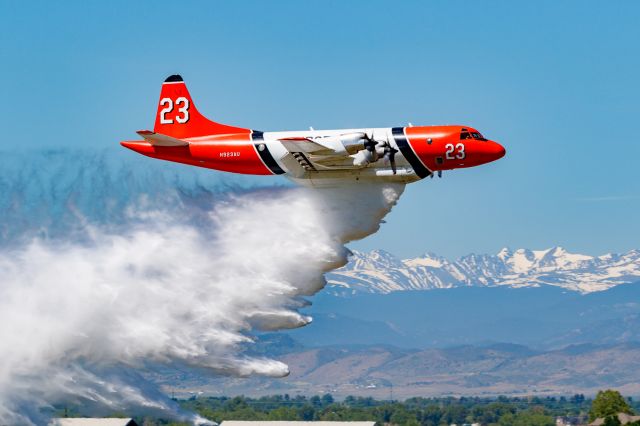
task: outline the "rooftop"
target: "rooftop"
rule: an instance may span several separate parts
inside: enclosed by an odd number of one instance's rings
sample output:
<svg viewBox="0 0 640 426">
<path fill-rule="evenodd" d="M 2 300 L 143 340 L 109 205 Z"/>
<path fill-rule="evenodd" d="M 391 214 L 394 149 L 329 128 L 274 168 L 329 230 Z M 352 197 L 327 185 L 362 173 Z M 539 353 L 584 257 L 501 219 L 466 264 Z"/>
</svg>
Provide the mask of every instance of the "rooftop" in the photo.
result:
<svg viewBox="0 0 640 426">
<path fill-rule="evenodd" d="M 634 416 L 624 413 L 618 413 L 618 419 L 622 425 L 637 421 L 640 421 L 640 416 Z M 588 425 L 591 426 L 600 426 L 605 424 L 605 419 L 603 418 L 598 418 L 593 422 Z"/>
<path fill-rule="evenodd" d="M 49 424 L 49 426 L 137 426 L 137 423 L 131 418 L 53 418 Z"/>
<path fill-rule="evenodd" d="M 374 426 L 376 422 L 372 421 L 296 421 L 223 421 L 220 426 L 257 426 L 255 425 L 277 426 L 339 426 L 343 425 L 348 426 Z"/>
</svg>

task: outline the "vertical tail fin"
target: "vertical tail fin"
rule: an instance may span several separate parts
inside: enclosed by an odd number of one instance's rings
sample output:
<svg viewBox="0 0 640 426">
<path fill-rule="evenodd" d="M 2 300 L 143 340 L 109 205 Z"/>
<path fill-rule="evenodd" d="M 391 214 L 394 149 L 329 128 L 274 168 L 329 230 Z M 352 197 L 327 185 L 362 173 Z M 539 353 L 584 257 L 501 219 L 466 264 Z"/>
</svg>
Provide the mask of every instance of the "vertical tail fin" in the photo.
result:
<svg viewBox="0 0 640 426">
<path fill-rule="evenodd" d="M 203 116 L 196 108 L 184 82 L 180 75 L 171 75 L 165 81 L 162 86 L 154 127 L 154 132 L 180 139 L 191 138 L 210 135 L 238 133 L 250 133 L 249 129 L 230 126 L 214 122 Z"/>
</svg>

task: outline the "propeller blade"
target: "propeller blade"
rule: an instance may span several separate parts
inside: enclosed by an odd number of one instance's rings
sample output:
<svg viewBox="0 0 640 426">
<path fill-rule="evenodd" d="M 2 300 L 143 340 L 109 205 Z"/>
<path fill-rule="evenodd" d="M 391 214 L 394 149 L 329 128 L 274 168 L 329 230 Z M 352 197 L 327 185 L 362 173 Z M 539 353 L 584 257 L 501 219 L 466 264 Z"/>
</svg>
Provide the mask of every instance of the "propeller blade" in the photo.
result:
<svg viewBox="0 0 640 426">
<path fill-rule="evenodd" d="M 390 149 L 389 158 L 390 162 L 393 173 L 395 175 L 397 172 L 395 160 L 395 156 L 396 152 L 399 152 L 396 149 L 392 148 Z"/>
<path fill-rule="evenodd" d="M 367 132 L 364 132 L 364 137 L 365 141 L 363 144 L 366 149 L 371 152 L 373 152 L 375 149 L 376 142 L 369 136 Z"/>
</svg>

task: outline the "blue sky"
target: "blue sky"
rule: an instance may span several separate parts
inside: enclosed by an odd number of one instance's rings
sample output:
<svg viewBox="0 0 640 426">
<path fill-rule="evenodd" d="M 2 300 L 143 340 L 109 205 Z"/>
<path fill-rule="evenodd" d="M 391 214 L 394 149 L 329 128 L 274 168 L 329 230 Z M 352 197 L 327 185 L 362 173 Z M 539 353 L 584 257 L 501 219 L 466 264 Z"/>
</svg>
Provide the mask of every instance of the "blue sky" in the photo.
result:
<svg viewBox="0 0 640 426">
<path fill-rule="evenodd" d="M 202 113 L 218 121 L 264 130 L 385 126 L 458 123 L 473 126 L 507 147 L 507 157 L 492 165 L 446 173 L 444 178 L 411 184 L 379 233 L 352 246 L 358 249 L 383 248 L 404 257 L 431 251 L 452 257 L 472 252 L 497 252 L 502 246 L 540 248 L 561 244 L 570 250 L 594 254 L 625 251 L 640 246 L 640 185 L 638 177 L 640 152 L 636 126 L 640 117 L 638 71 L 640 67 L 640 3 L 635 1 L 593 2 L 422 1 L 418 2 L 363 1 L 251 2 L 5 2 L 0 2 L 0 73 L 5 83 L 0 111 L 5 150 L 52 148 L 118 148 L 117 141 L 135 137 L 134 130 L 151 127 L 161 82 L 169 73 L 183 74 Z"/>
</svg>

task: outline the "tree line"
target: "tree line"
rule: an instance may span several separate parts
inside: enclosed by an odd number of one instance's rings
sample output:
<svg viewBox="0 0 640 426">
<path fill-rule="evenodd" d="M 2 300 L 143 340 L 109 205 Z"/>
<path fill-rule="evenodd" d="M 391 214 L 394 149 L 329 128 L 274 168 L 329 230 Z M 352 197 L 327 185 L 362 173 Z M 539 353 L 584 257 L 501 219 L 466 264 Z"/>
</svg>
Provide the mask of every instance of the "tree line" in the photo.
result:
<svg viewBox="0 0 640 426">
<path fill-rule="evenodd" d="M 478 423 L 484 426 L 556 426 L 556 417 L 566 417 L 573 424 L 585 424 L 597 418 L 606 418 L 605 426 L 615 426 L 619 424 L 616 414 L 622 412 L 630 414 L 640 411 L 640 403 L 630 398 L 624 398 L 617 390 L 600 391 L 593 400 L 579 394 L 568 397 L 537 397 L 474 397 L 410 398 L 403 401 L 377 400 L 373 398 L 348 396 L 343 400 L 337 400 L 330 394 L 309 397 L 301 395 L 291 396 L 287 394 L 254 398 L 242 396 L 230 397 L 201 396 L 184 400 L 174 399 L 182 408 L 219 423 L 225 420 L 264 420 L 268 421 L 287 420 L 310 421 L 375 421 L 377 425 L 438 426 L 454 424 L 458 425 Z M 188 424 L 160 418 L 135 418 L 138 424 L 145 426 L 161 425 L 184 426 Z M 74 410 L 68 412 L 66 407 L 64 412 L 59 412 L 57 417 L 63 417 L 67 414 L 80 414 Z M 128 417 L 120 413 L 117 417 Z"/>
<path fill-rule="evenodd" d="M 300 395 L 292 396 L 286 394 L 252 398 L 242 396 L 232 397 L 202 397 L 179 401 L 183 408 L 194 411 L 213 421 L 234 420 L 373 421 L 379 425 L 390 424 L 413 426 L 435 426 L 471 423 L 493 426 L 554 426 L 556 417 L 561 416 L 577 421 L 587 422 L 599 417 L 605 417 L 620 412 L 632 413 L 640 408 L 637 402 L 630 398 L 624 398 L 615 391 L 608 390 L 599 393 L 594 401 L 579 393 L 570 397 L 513 397 L 483 398 L 479 397 L 441 398 L 410 398 L 403 401 L 386 401 L 365 397 L 348 397 L 338 402 L 330 394 L 308 397 Z"/>
</svg>

